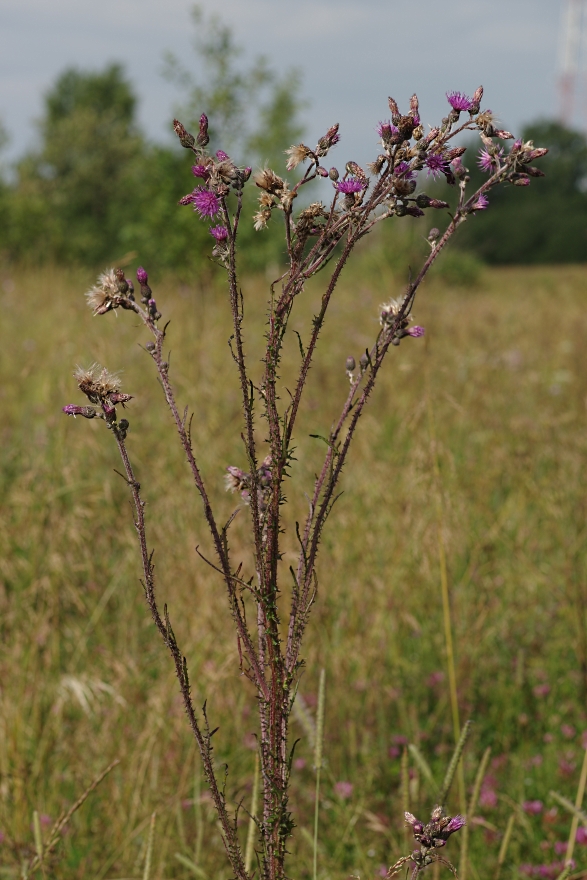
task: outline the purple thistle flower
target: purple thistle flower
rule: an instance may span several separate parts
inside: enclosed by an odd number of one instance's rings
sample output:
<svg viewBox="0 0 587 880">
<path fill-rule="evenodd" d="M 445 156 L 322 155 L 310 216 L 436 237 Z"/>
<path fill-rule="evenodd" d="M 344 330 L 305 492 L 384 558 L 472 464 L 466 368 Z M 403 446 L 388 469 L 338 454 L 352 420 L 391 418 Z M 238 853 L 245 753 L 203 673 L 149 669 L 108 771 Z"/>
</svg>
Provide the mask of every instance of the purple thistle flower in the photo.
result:
<svg viewBox="0 0 587 880">
<path fill-rule="evenodd" d="M 472 205 L 472 210 L 483 210 L 487 208 L 489 204 L 489 200 L 484 194 L 480 194 L 476 202 Z"/>
<path fill-rule="evenodd" d="M 501 147 L 496 154 L 491 153 L 485 149 L 480 151 L 478 159 L 478 165 L 482 171 L 488 173 L 498 166 L 499 161 L 503 154 L 503 150 Z"/>
<path fill-rule="evenodd" d="M 445 835 L 451 834 L 461 829 L 466 823 L 465 818 L 461 815 L 455 815 L 450 821 L 444 830 Z"/>
<path fill-rule="evenodd" d="M 362 191 L 364 189 L 362 182 L 355 178 L 349 178 L 346 180 L 340 181 L 336 183 L 336 188 L 340 193 L 347 194 L 357 193 Z"/>
<path fill-rule="evenodd" d="M 197 187 L 191 195 L 191 200 L 194 205 L 194 209 L 200 216 L 203 220 L 206 216 L 212 218 L 219 212 L 220 206 L 218 198 L 214 192 L 204 187 Z"/>
<path fill-rule="evenodd" d="M 415 326 L 407 329 L 406 334 L 412 337 L 417 338 L 421 337 L 425 335 L 425 328 L 419 325 L 415 325 Z"/>
<path fill-rule="evenodd" d="M 192 172 L 196 177 L 201 178 L 207 180 L 209 176 L 209 171 L 207 167 L 203 165 L 199 164 L 192 167 Z"/>
<path fill-rule="evenodd" d="M 403 161 L 395 165 L 394 172 L 394 176 L 402 178 L 408 180 L 412 180 L 414 177 L 414 173 L 407 162 Z"/>
<path fill-rule="evenodd" d="M 458 112 L 470 110 L 472 103 L 471 99 L 462 92 L 455 91 L 455 92 L 446 93 L 447 100 L 453 109 Z"/>
<path fill-rule="evenodd" d="M 224 226 L 220 225 L 215 227 L 211 227 L 209 230 L 210 234 L 214 237 L 217 242 L 221 242 L 226 240 L 228 236 L 228 229 Z"/>
<path fill-rule="evenodd" d="M 377 127 L 377 132 L 379 136 L 384 139 L 390 139 L 393 135 L 397 135 L 399 132 L 398 128 L 389 121 L 380 121 Z"/>
<path fill-rule="evenodd" d="M 426 158 L 425 163 L 428 169 L 428 176 L 432 175 L 435 180 L 440 174 L 446 173 L 447 169 L 447 163 L 443 155 L 439 153 L 432 153 Z"/>
<path fill-rule="evenodd" d="M 229 156 L 225 152 L 221 150 L 217 150 L 216 153 L 216 157 L 221 161 L 223 161 L 229 159 Z"/>
<path fill-rule="evenodd" d="M 522 803 L 522 808 L 527 814 L 532 815 L 537 815 L 541 813 L 543 809 L 543 805 L 542 801 L 538 800 L 529 800 Z"/>
<path fill-rule="evenodd" d="M 136 276 L 138 281 L 141 285 L 148 283 L 148 274 L 146 270 L 142 267 L 138 267 L 136 272 Z"/>
</svg>

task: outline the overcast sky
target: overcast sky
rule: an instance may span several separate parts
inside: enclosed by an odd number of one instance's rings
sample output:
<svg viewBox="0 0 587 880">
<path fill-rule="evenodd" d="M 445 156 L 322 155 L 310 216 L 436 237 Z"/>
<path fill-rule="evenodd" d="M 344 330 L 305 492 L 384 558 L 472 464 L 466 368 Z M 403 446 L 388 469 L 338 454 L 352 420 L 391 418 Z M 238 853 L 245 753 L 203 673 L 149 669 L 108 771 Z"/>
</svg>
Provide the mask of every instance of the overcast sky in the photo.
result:
<svg viewBox="0 0 587 880">
<path fill-rule="evenodd" d="M 344 157 L 364 161 L 376 150 L 374 128 L 380 119 L 388 118 L 387 95 L 393 95 L 404 110 L 413 91 L 418 92 L 423 123 L 434 124 L 446 113 L 445 91 L 461 90 L 470 95 L 480 83 L 486 88 L 484 105 L 496 111 L 504 126 L 516 132 L 524 122 L 557 114 L 556 76 L 563 0 L 357 0 L 225 0 L 221 3 L 201 0 L 200 6 L 208 12 L 218 12 L 232 26 L 249 59 L 263 52 L 275 68 L 297 65 L 303 69 L 303 91 L 310 104 L 306 117 L 309 140 L 313 142 L 334 122 L 340 122 Z M 194 67 L 189 0 L 0 0 L 0 119 L 10 135 L 9 158 L 34 145 L 35 131 L 33 120 L 41 114 L 43 94 L 63 69 L 70 65 L 97 70 L 110 61 L 123 61 L 140 100 L 140 122 L 150 137 L 164 141 L 178 90 L 162 78 L 163 53 L 170 48 L 186 65 Z"/>
</svg>

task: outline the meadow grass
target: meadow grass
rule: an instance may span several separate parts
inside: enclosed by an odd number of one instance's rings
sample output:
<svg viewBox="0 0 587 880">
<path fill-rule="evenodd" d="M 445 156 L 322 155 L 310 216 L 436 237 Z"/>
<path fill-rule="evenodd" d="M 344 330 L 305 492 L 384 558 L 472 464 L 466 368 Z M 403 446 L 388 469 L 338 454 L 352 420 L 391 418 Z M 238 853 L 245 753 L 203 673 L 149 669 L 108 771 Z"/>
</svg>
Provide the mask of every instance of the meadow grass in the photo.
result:
<svg viewBox="0 0 587 880">
<path fill-rule="evenodd" d="M 464 761 L 465 796 L 469 802 L 477 775 L 478 808 L 469 826 L 467 878 L 517 876 L 520 863 L 551 864 L 560 858 L 573 816 L 548 794 L 552 789 L 574 802 L 583 759 L 587 688 L 587 433 L 587 275 L 583 267 L 486 270 L 475 287 L 463 289 L 434 277 L 420 290 L 413 314 L 428 334 L 394 349 L 362 423 L 321 550 L 318 597 L 305 646 L 307 662 L 293 724 L 296 747 L 292 784 L 294 877 L 311 877 L 313 872 L 316 706 L 320 669 L 325 669 L 326 690 L 317 877 L 374 876 L 410 850 L 402 809 L 427 817 L 454 745 L 439 560 L 439 534 L 446 558 L 460 719 L 475 721 Z M 123 374 L 123 390 L 132 394 L 128 444 L 146 498 L 149 540 L 155 545 L 160 597 L 168 602 L 179 643 L 187 655 L 197 705 L 208 699 L 218 765 L 228 764 L 227 797 L 250 807 L 255 769 L 254 693 L 238 670 L 237 651 L 220 578 L 196 556 L 195 545 L 212 556 L 205 524 L 149 358 L 140 347 L 148 338 L 130 313 L 93 320 L 81 295 L 94 279 L 80 271 L 0 269 L 1 334 L 0 357 L 0 625 L 2 629 L 0 696 L 0 876 L 17 877 L 51 823 L 113 759 L 121 761 L 75 814 L 45 875 L 63 878 L 129 878 L 150 877 L 228 880 L 229 871 L 168 656 L 145 608 L 127 488 L 114 471 L 120 465 L 104 424 L 66 418 L 59 409 L 66 403 L 84 403 L 71 375 L 75 365 L 97 362 Z M 236 502 L 222 484 L 226 465 L 244 466 L 235 367 L 229 356 L 230 315 L 220 278 L 186 285 L 167 279 L 154 287 L 159 307 L 170 321 L 171 372 L 180 404 L 194 408 L 194 444 L 214 502 L 227 518 Z M 309 434 L 326 434 L 348 388 L 344 359 L 359 356 L 377 332 L 378 304 L 402 289 L 386 263 L 367 252 L 348 274 L 334 301 L 297 435 L 297 478 L 289 484 L 285 567 L 294 559 L 293 520 L 302 513 L 322 449 Z M 249 363 L 260 359 L 267 283 L 258 277 L 244 282 Z M 321 291 L 316 285 L 297 304 L 291 326 L 306 334 Z M 246 559 L 247 510 L 234 523 L 233 556 Z M 587 868 L 587 847 L 576 846 L 577 877 Z M 284 382 L 299 355 L 294 345 L 285 353 Z M 534 815 L 521 805 L 539 799 L 544 808 Z M 446 852 L 458 865 L 458 834 Z M 455 785 L 448 807 L 461 809 Z M 247 839 L 248 816 L 242 811 L 242 842 Z"/>
</svg>

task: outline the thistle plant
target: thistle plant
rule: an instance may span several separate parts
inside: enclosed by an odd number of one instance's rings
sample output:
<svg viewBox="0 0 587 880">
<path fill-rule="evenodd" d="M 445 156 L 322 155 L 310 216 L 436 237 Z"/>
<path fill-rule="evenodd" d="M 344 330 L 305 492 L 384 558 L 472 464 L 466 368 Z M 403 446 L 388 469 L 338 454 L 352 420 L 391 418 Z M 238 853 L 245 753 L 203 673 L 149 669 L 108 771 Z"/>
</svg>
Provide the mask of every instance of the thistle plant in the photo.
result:
<svg viewBox="0 0 587 880">
<path fill-rule="evenodd" d="M 489 192 L 499 184 L 526 186 L 542 172 L 532 164 L 547 152 L 498 128 L 491 110 L 481 110 L 482 87 L 470 98 L 459 92 L 448 93 L 449 111 L 438 126 L 425 130 L 415 94 L 405 114 L 390 97 L 390 119 L 378 123 L 379 152 L 365 170 L 352 160 L 340 168 L 327 166 L 331 152 L 340 140 L 338 124 L 330 127 L 313 148 L 301 143 L 287 150 L 287 171 L 304 168 L 295 184 L 268 167 L 257 171 L 236 165 L 224 151 L 209 153 L 208 117 L 202 114 L 195 136 L 176 120 L 173 126 L 182 146 L 193 154 L 196 187 L 179 202 L 210 225 L 211 257 L 225 271 L 232 328 L 230 347 L 242 405 L 243 462 L 226 467 L 227 488 L 239 493 L 247 508 L 252 563 L 234 559 L 229 540 L 234 514 L 223 524 L 217 518 L 192 440 L 189 410 L 178 403 L 164 351 L 169 325 L 160 323 L 165 306 L 155 300 L 145 268 L 137 269 L 138 294 L 121 269 L 106 271 L 86 296 L 95 316 L 121 308 L 136 314 L 150 338 L 144 346 L 157 375 L 201 503 L 215 555 L 206 561 L 223 584 L 237 642 L 240 671 L 254 686 L 257 698 L 260 793 L 255 867 L 249 870 L 234 811 L 230 809 L 212 757 L 212 727 L 205 704 L 198 712 L 192 698 L 188 667 L 172 627 L 172 614 L 158 603 L 152 551 L 148 542 L 145 504 L 127 445 L 128 419 L 119 414 L 133 400 L 118 378 L 97 365 L 76 371 L 76 380 L 88 403 L 63 407 L 65 414 L 103 420 L 119 450 L 124 476 L 132 496 L 141 561 L 143 589 L 155 626 L 171 654 L 192 733 L 198 746 L 231 870 L 238 880 L 247 880 L 257 871 L 266 880 L 285 878 L 287 847 L 294 825 L 288 797 L 292 751 L 289 736 L 290 716 L 304 662 L 303 640 L 318 592 L 317 559 L 325 526 L 336 499 L 341 477 L 361 417 L 389 352 L 403 344 L 415 344 L 425 331 L 413 321 L 412 312 L 418 287 L 460 224 L 489 207 Z M 294 525 L 298 546 L 297 564 L 284 575 L 283 554 L 286 503 L 284 480 L 295 475 L 295 442 L 301 406 L 327 313 L 343 271 L 357 243 L 380 224 L 433 211 L 447 222 L 437 221 L 427 236 L 430 252 L 404 290 L 382 295 L 378 331 L 357 363 L 351 355 L 343 366 L 350 384 L 330 430 L 325 432 L 326 450 L 312 488 L 304 521 Z M 261 231 L 280 214 L 284 227 L 284 272 L 270 285 L 261 376 L 256 376 L 247 363 L 244 302 L 237 270 L 237 244 L 243 217 L 244 186 L 256 186 L 260 191 L 254 226 Z M 284 388 L 280 378 L 284 345 L 293 311 L 301 306 L 307 281 L 323 270 L 327 280 L 307 339 L 299 339 L 299 367 L 293 386 Z M 439 805 L 426 825 L 406 814 L 420 848 L 399 861 L 411 862 L 415 876 L 436 860 L 436 852 L 465 821 L 460 815 L 450 819 Z M 469 192 L 469 174 L 463 158 L 468 147 L 452 144 L 463 132 L 476 132 L 482 141 L 478 161 L 488 178 L 475 192 Z M 456 205 L 447 214 L 448 202 L 428 195 L 419 182 L 444 178 L 456 191 Z M 296 200 L 310 182 L 322 197 L 296 211 Z"/>
</svg>

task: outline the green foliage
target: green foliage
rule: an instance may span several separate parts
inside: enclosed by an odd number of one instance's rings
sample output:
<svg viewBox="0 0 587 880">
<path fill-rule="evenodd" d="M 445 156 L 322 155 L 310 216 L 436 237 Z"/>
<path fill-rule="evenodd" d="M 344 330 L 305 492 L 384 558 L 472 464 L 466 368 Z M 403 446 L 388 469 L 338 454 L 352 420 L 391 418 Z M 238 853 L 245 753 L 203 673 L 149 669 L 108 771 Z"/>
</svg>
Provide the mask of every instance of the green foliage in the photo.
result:
<svg viewBox="0 0 587 880">
<path fill-rule="evenodd" d="M 570 130 L 553 121 L 536 122 L 525 128 L 522 137 L 550 150 L 549 154 L 540 161 L 540 167 L 546 175 L 543 179 L 535 180 L 526 188 L 508 187 L 492 192 L 489 209 L 479 213 L 459 231 L 458 242 L 460 247 L 471 248 L 482 259 L 490 263 L 515 264 L 585 262 L 587 253 L 587 140 L 582 133 Z M 471 172 L 472 185 L 478 185 L 484 176 L 476 166 L 473 156 L 465 155 L 464 160 Z"/>
<path fill-rule="evenodd" d="M 201 222 L 188 207 L 178 207 L 177 201 L 196 184 L 190 170 L 193 157 L 174 140 L 170 147 L 151 144 L 141 135 L 136 122 L 136 96 L 120 64 L 112 64 L 97 73 L 70 69 L 61 74 L 45 97 L 43 116 L 39 125 L 40 149 L 22 158 L 16 168 L 16 183 L 10 186 L 0 180 L 0 230 L 4 255 L 19 262 L 40 263 L 49 261 L 97 266 L 119 260 L 125 253 L 136 252 L 152 271 L 171 269 L 185 277 L 208 266 L 210 249 L 209 223 Z M 243 53 L 235 41 L 232 30 L 217 17 L 206 20 L 197 6 L 193 13 L 197 34 L 195 46 L 202 68 L 202 86 L 172 58 L 168 58 L 168 70 L 187 94 L 181 117 L 190 128 L 204 111 L 211 117 L 211 134 L 217 146 L 253 163 L 284 165 L 283 151 L 302 135 L 298 117 L 301 106 L 299 73 L 289 70 L 279 77 L 261 57 L 248 66 L 236 66 Z M 247 189 L 240 241 L 246 266 L 259 268 L 280 263 L 283 234 L 279 224 L 261 234 L 254 233 L 252 221 L 256 200 L 256 190 L 252 184 Z"/>
</svg>

